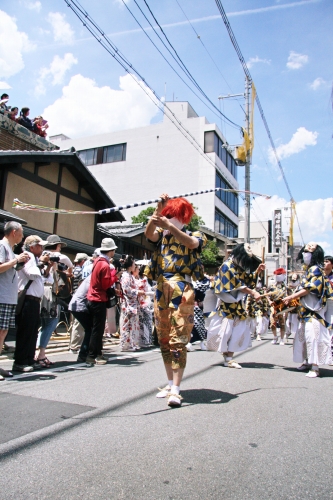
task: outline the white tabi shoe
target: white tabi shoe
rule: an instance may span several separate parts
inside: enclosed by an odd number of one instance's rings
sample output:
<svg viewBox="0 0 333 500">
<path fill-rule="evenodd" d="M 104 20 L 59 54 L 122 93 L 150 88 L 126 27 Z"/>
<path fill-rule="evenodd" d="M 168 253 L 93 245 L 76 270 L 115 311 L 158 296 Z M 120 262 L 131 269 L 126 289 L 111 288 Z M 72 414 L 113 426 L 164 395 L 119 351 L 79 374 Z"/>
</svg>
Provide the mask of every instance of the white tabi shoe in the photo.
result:
<svg viewBox="0 0 333 500">
<path fill-rule="evenodd" d="M 260 336 L 261 335 L 257 335 L 256 339 L 257 341 L 261 341 L 262 340 Z"/>
<path fill-rule="evenodd" d="M 306 375 L 306 377 L 311 378 L 315 378 L 319 377 L 319 370 L 310 370 Z"/>
<path fill-rule="evenodd" d="M 224 364 L 224 366 L 231 368 L 241 369 L 242 368 L 241 365 L 239 365 L 236 361 L 232 360 L 228 361 L 227 360 Z"/>
<path fill-rule="evenodd" d="M 188 343 L 186 346 L 187 351 L 189 352 L 193 352 L 195 349 L 191 343 Z"/>
<path fill-rule="evenodd" d="M 277 337 L 273 339 L 271 343 L 274 345 L 278 344 L 278 337 Z"/>
<path fill-rule="evenodd" d="M 156 396 L 158 398 L 164 398 L 166 397 L 170 394 L 171 388 L 169 385 L 167 385 L 163 388 L 159 388 L 158 387 L 159 391 Z"/>
<path fill-rule="evenodd" d="M 203 340 L 201 343 L 200 341 L 200 349 L 203 351 L 207 351 L 207 348 Z"/>
<path fill-rule="evenodd" d="M 180 395 L 176 394 L 171 394 L 171 392 L 168 396 L 168 406 L 173 407 L 180 407 L 182 403 L 183 402 L 181 402 L 183 398 Z"/>
</svg>

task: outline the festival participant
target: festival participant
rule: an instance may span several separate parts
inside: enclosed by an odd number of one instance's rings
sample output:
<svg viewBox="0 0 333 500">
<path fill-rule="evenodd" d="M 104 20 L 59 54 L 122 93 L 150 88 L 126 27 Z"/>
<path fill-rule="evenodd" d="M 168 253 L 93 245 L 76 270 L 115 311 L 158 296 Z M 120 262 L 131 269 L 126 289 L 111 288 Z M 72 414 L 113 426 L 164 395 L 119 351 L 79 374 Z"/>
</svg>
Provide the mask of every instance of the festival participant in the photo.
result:
<svg viewBox="0 0 333 500">
<path fill-rule="evenodd" d="M 328 323 L 325 320 L 325 312 L 327 308 L 327 299 L 333 296 L 332 286 L 326 277 L 323 269 L 324 263 L 324 253 L 322 248 L 314 242 L 310 242 L 301 249 L 298 255 L 298 260 L 302 261 L 306 267 L 306 273 L 303 279 L 299 290 L 283 299 L 283 303 L 287 306 L 292 299 L 301 298 L 301 305 L 299 308 L 299 316 L 300 324 L 297 333 L 298 341 L 303 347 L 302 351 L 294 352 L 294 361 L 303 363 L 298 369 L 301 371 L 309 371 L 306 376 L 312 378 L 319 377 L 319 365 L 329 364 L 332 362 L 331 347 L 331 336 L 327 327 Z"/>
<path fill-rule="evenodd" d="M 267 331 L 269 323 L 270 305 L 269 299 L 264 294 L 268 291 L 262 287 L 262 283 L 258 279 L 256 287 L 257 291 L 259 292 L 261 296 L 260 300 L 256 304 L 256 340 L 261 342 L 263 336 Z"/>
<path fill-rule="evenodd" d="M 293 310 L 288 312 L 288 314 L 286 324 L 287 329 L 288 328 L 289 332 L 289 336 L 291 335 L 295 335 L 297 331 L 298 327 L 299 320 L 298 319 L 298 312 L 297 308 L 293 309 Z M 293 273 L 290 278 L 288 285 L 288 295 L 290 295 L 295 292 L 298 288 L 300 284 L 300 277 L 297 273 Z"/>
<path fill-rule="evenodd" d="M 331 339 L 331 343 L 332 357 L 333 359 L 333 298 L 329 298 L 327 304 L 326 321 L 330 324 L 329 328 L 332 336 Z M 327 278 L 330 282 L 333 288 L 333 257 L 331 256 L 325 256 L 324 259 L 324 271 Z M 333 363 L 332 361 L 331 366 Z"/>
<path fill-rule="evenodd" d="M 285 327 L 285 318 L 284 314 L 276 314 L 282 311 L 281 310 L 282 299 L 287 295 L 287 289 L 285 284 L 286 272 L 284 268 L 279 268 L 274 271 L 275 279 L 275 283 L 271 285 L 268 292 L 272 305 L 271 315 L 270 319 L 273 336 L 272 344 L 278 344 L 277 327 L 277 323 L 279 323 L 280 331 L 280 345 L 284 345 Z"/>
<path fill-rule="evenodd" d="M 256 300 L 260 300 L 260 293 L 254 289 L 258 273 L 265 269 L 265 265 L 254 255 L 249 244 L 238 244 L 232 251 L 230 257 L 222 264 L 215 278 L 214 289 L 216 295 L 219 299 L 216 312 L 214 312 L 209 327 L 207 337 L 207 349 L 216 350 L 224 355 L 224 366 L 231 368 L 235 368 L 240 369 L 241 367 L 233 358 L 234 352 L 239 352 L 248 348 L 251 344 L 251 336 L 247 321 L 247 314 L 244 305 L 243 299 L 245 294 L 251 295 Z"/>
<path fill-rule="evenodd" d="M 246 299 L 245 307 L 247 315 L 247 322 L 251 337 L 253 340 L 256 332 L 257 322 L 257 302 L 252 295 L 248 295 Z M 259 292 L 258 286 L 258 282 L 255 289 Z"/>
<path fill-rule="evenodd" d="M 168 397 L 168 405 L 172 407 L 181 407 L 180 385 L 186 365 L 187 352 L 186 348 L 193 326 L 194 302 L 194 292 L 191 279 L 197 280 L 203 278 L 203 269 L 200 259 L 200 253 L 206 243 L 206 237 L 200 232 L 196 231 L 192 233 L 184 229 L 184 225 L 189 223 L 195 213 L 192 205 L 185 198 L 178 198 L 170 200 L 167 194 L 163 194 L 160 201 L 145 230 L 145 234 L 148 239 L 156 244 L 156 249 L 150 263 L 145 270 L 147 277 L 157 281 L 156 293 L 154 304 L 154 316 L 156 329 L 167 376 L 168 383 L 166 387 L 158 393 L 156 397 Z"/>
</svg>

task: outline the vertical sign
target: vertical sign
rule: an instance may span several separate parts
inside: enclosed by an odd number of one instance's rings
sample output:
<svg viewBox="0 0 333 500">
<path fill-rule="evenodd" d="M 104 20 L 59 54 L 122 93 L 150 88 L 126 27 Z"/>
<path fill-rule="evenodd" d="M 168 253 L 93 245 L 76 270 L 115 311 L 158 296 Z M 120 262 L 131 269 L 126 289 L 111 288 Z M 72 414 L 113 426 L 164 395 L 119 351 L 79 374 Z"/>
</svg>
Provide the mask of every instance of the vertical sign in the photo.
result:
<svg viewBox="0 0 333 500">
<path fill-rule="evenodd" d="M 280 248 L 282 245 L 282 230 L 281 225 L 282 219 L 281 210 L 275 210 L 274 213 L 274 223 L 273 221 L 274 227 L 274 244 L 276 248 Z"/>
</svg>

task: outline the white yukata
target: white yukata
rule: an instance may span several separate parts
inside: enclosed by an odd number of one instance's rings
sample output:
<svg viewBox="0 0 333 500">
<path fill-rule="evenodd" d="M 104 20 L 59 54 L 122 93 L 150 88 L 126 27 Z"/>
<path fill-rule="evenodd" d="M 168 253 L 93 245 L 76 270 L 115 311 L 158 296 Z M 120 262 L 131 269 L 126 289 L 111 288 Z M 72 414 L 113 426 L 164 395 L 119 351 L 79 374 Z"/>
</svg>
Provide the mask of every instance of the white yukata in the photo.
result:
<svg viewBox="0 0 333 500">
<path fill-rule="evenodd" d="M 301 300 L 302 305 L 299 308 L 299 323 L 297 331 L 295 335 L 293 350 L 293 361 L 299 363 L 307 359 L 309 364 L 320 365 L 330 364 L 332 362 L 331 343 L 331 336 L 328 324 L 325 320 L 325 315 L 327 307 L 327 301 L 332 295 L 332 289 L 330 283 L 324 275 L 322 270 L 317 266 L 310 266 L 302 283 L 302 288 L 309 290 L 311 292 Z"/>
</svg>

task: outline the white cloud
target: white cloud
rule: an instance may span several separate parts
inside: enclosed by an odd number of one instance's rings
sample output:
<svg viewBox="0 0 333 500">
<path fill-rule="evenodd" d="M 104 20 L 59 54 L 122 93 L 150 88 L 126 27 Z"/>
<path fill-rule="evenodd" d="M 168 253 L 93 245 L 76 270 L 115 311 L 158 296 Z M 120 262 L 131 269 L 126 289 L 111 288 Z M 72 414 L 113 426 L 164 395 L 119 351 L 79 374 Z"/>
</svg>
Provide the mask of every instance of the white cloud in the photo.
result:
<svg viewBox="0 0 333 500">
<path fill-rule="evenodd" d="M 276 149 L 278 156 L 280 160 L 289 157 L 302 151 L 308 146 L 313 146 L 317 144 L 317 140 L 318 134 L 317 132 L 308 131 L 305 127 L 299 127 L 293 135 L 291 139 L 288 143 L 279 145 Z M 271 147 L 268 152 L 269 158 L 271 163 L 275 164 L 276 160 L 275 155 Z"/>
<path fill-rule="evenodd" d="M 301 201 L 296 204 L 296 210 L 301 230 L 305 243 L 309 241 L 315 241 L 322 246 L 325 252 L 333 254 L 333 243 L 332 220 L 331 210 L 332 208 L 332 198 L 326 198 L 327 199 L 305 200 Z M 290 203 L 285 199 L 275 195 L 270 199 L 266 199 L 258 197 L 252 203 L 253 209 L 251 215 L 251 220 L 256 221 L 257 219 L 266 220 L 271 218 L 274 209 L 290 207 Z M 282 230 L 286 235 L 289 233 L 290 221 L 290 209 L 282 210 Z M 302 241 L 296 219 L 294 220 L 294 243 L 301 243 Z"/>
<path fill-rule="evenodd" d="M 48 22 L 52 25 L 54 41 L 59 42 L 70 43 L 74 41 L 74 32 L 71 27 L 69 23 L 65 19 L 65 15 L 58 12 L 50 12 L 47 18 Z"/>
<path fill-rule="evenodd" d="M 66 53 L 63 58 L 59 57 L 58 55 L 54 56 L 53 60 L 48 68 L 44 67 L 40 69 L 39 73 L 39 77 L 35 89 L 35 94 L 38 95 L 45 94 L 46 90 L 46 81 L 52 77 L 52 85 L 63 84 L 65 74 L 73 65 L 78 63 L 78 60 L 74 57 L 72 53 Z"/>
<path fill-rule="evenodd" d="M 323 78 L 319 77 L 318 77 L 310 84 L 310 88 L 313 90 L 317 90 L 318 88 L 322 86 L 326 86 L 327 84 L 327 83 Z"/>
<path fill-rule="evenodd" d="M 15 18 L 10 17 L 6 12 L 0 10 L 0 77 L 9 77 L 16 74 L 24 68 L 23 53 L 34 49 L 35 45 L 30 42 L 26 33 L 18 31 L 18 29 Z"/>
<path fill-rule="evenodd" d="M 0 89 L 3 90 L 7 90 L 11 88 L 11 87 L 7 82 L 1 81 L 0 82 Z"/>
<path fill-rule="evenodd" d="M 26 1 L 25 4 L 26 7 L 31 10 L 35 10 L 36 12 L 40 12 L 42 6 L 40 1 Z"/>
<path fill-rule="evenodd" d="M 251 57 L 247 63 L 246 63 L 248 68 L 250 69 L 254 64 L 258 63 L 262 63 L 270 65 L 272 60 L 262 59 L 257 56 L 255 57 Z"/>
<path fill-rule="evenodd" d="M 148 125 L 154 116 L 158 113 L 158 109 L 150 99 L 140 88 L 131 75 L 120 76 L 119 90 L 113 89 L 108 86 L 98 87 L 94 81 L 79 74 L 72 77 L 68 85 L 64 87 L 62 97 L 58 99 L 51 105 L 44 109 L 43 116 L 48 120 L 50 127 L 48 132 L 49 136 L 62 133 L 72 138 L 82 136 L 102 133 Z M 146 88 L 147 93 L 153 96 L 150 90 Z"/>
<path fill-rule="evenodd" d="M 300 54 L 293 51 L 291 51 L 289 55 L 287 64 L 286 65 L 289 69 L 296 70 L 294 69 L 299 69 L 307 63 L 308 63 L 308 56 L 304 54 Z"/>
</svg>

